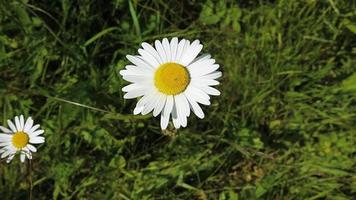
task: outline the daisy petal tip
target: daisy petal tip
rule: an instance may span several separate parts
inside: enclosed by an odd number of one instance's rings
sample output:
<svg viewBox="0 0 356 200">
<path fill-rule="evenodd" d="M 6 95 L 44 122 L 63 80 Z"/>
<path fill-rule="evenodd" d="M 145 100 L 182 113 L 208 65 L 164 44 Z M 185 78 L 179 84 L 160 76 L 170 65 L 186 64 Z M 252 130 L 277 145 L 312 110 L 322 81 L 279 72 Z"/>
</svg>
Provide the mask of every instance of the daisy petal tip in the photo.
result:
<svg viewBox="0 0 356 200">
<path fill-rule="evenodd" d="M 220 94 L 222 93 L 218 90 L 214 90 L 214 93 L 211 93 L 211 95 L 218 96 L 222 95 Z"/>
<path fill-rule="evenodd" d="M 125 99 L 130 99 L 128 96 L 129 93 L 127 93 L 122 97 Z M 124 90 L 121 91 L 126 92 Z"/>
<path fill-rule="evenodd" d="M 120 70 L 119 73 L 120 75 L 124 76 L 124 71 L 126 70 Z"/>
<path fill-rule="evenodd" d="M 134 115 L 137 115 L 141 113 L 142 109 L 141 107 L 136 107 L 133 112 Z"/>
<path fill-rule="evenodd" d="M 156 112 L 153 112 L 153 116 L 156 117 L 160 114 Z"/>
</svg>

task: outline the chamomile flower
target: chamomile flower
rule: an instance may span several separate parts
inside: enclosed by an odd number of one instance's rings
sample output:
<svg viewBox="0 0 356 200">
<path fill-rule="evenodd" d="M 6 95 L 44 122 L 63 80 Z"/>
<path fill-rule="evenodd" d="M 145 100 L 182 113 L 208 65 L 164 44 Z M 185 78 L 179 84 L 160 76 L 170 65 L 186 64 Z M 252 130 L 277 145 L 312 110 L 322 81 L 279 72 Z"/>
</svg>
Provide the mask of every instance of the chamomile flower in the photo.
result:
<svg viewBox="0 0 356 200">
<path fill-rule="evenodd" d="M 27 118 L 26 123 L 23 115 L 15 117 L 14 123 L 10 120 L 7 121 L 8 125 L 10 129 L 0 126 L 0 152 L 1 158 L 7 157 L 7 163 L 9 163 L 14 157 L 16 153 L 20 152 L 20 158 L 21 162 L 24 162 L 26 156 L 28 159 L 32 159 L 32 152 L 36 152 L 38 150 L 31 144 L 40 144 L 45 142 L 45 138 L 39 135 L 44 134 L 44 130 L 39 129 L 40 125 L 37 124 L 33 126 L 34 122 L 31 117 Z"/>
<path fill-rule="evenodd" d="M 204 46 L 197 40 L 191 42 L 185 39 L 178 41 L 178 38 L 173 38 L 170 42 L 166 37 L 161 41 L 156 40 L 154 47 L 143 41 L 142 46 L 138 51 L 139 55 L 133 56 L 128 54 L 126 58 L 134 64 L 132 65 L 127 65 L 120 73 L 125 80 L 133 83 L 121 89 L 125 92 L 124 98 L 127 99 L 142 97 L 138 102 L 133 112 L 135 115 L 140 113 L 144 115 L 152 111 L 155 117 L 161 114 L 161 128 L 166 130 L 171 116 L 175 128 L 186 127 L 187 123 L 187 118 L 191 113 L 191 109 L 200 119 L 204 118 L 204 114 L 199 104 L 210 105 L 210 95 L 220 95 L 219 91 L 212 87 L 220 83 L 214 79 L 221 77 L 222 73 L 218 71 L 219 66 L 209 54 L 198 56 Z"/>
</svg>

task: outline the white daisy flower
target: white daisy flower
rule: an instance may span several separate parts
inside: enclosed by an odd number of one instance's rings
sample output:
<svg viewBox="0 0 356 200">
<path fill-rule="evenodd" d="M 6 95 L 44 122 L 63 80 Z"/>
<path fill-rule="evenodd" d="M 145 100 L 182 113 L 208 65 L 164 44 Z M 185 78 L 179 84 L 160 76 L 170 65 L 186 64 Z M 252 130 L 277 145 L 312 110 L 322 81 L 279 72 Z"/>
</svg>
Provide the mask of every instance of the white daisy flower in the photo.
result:
<svg viewBox="0 0 356 200">
<path fill-rule="evenodd" d="M 21 162 L 24 162 L 26 156 L 28 159 L 32 159 L 32 152 L 36 152 L 38 150 L 31 144 L 40 144 L 45 142 L 45 138 L 39 135 L 44 134 L 44 130 L 39 129 L 40 125 L 37 124 L 33 126 L 34 122 L 30 116 L 25 122 L 23 115 L 15 117 L 15 124 L 10 120 L 7 121 L 8 125 L 10 129 L 0 126 L 0 152 L 1 158 L 7 157 L 7 163 L 9 163 L 14 157 L 17 152 L 20 152 L 20 158 Z"/>
<path fill-rule="evenodd" d="M 169 42 L 166 37 L 161 41 L 155 40 L 155 48 L 146 42 L 142 43 L 142 47 L 138 51 L 139 55 L 133 56 L 128 54 L 126 58 L 134 64 L 132 65 L 127 65 L 120 73 L 125 80 L 133 83 L 121 89 L 126 93 L 123 98 L 128 99 L 142 97 L 138 102 L 133 112 L 135 115 L 140 113 L 144 115 L 152 111 L 154 116 L 161 114 L 161 128 L 166 130 L 171 116 L 175 128 L 186 127 L 187 123 L 187 119 L 190 115 L 191 109 L 200 119 L 204 118 L 204 114 L 199 104 L 210 105 L 210 95 L 220 95 L 219 91 L 212 87 L 220 83 L 214 79 L 221 77 L 222 73 L 216 70 L 220 67 L 211 56 L 207 54 L 197 57 L 204 46 L 197 40 L 191 42 L 185 39 L 179 40 L 175 37 Z"/>
</svg>

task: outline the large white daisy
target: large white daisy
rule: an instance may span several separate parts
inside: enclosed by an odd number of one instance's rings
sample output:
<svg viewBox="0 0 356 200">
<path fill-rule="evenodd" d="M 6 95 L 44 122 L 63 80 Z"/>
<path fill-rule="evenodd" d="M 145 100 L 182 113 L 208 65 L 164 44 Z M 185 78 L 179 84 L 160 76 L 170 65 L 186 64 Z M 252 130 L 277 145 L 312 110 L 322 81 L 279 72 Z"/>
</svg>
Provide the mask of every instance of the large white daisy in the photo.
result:
<svg viewBox="0 0 356 200">
<path fill-rule="evenodd" d="M 39 135 L 44 134 L 44 130 L 39 129 L 40 125 L 37 124 L 33 126 L 34 122 L 30 116 L 25 122 L 23 115 L 15 117 L 15 125 L 11 120 L 7 120 L 8 125 L 10 129 L 0 126 L 0 152 L 1 158 L 7 157 L 7 163 L 9 163 L 14 157 L 16 153 L 20 152 L 20 158 L 21 162 L 24 162 L 26 156 L 28 159 L 32 159 L 32 152 L 36 152 L 38 150 L 31 144 L 40 144 L 45 142 L 45 138 Z"/>
<path fill-rule="evenodd" d="M 169 42 L 166 37 L 161 41 L 156 40 L 154 47 L 143 41 L 142 46 L 138 51 L 139 55 L 133 56 L 128 54 L 126 58 L 134 64 L 132 65 L 127 65 L 120 73 L 125 80 L 133 83 L 121 89 L 126 93 L 123 98 L 128 99 L 142 97 L 138 102 L 133 112 L 135 115 L 140 113 L 144 115 L 152 111 L 154 116 L 161 114 L 161 128 L 166 129 L 168 125 L 170 117 L 171 116 L 175 128 L 186 127 L 188 118 L 191 110 L 200 118 L 204 118 L 204 114 L 199 104 L 210 105 L 210 99 L 209 95 L 220 95 L 219 91 L 212 87 L 220 83 L 214 79 L 221 77 L 222 73 L 216 70 L 220 67 L 209 54 L 202 55 L 197 57 L 204 46 L 197 40 L 191 42 L 185 39 L 178 41 L 178 38 L 174 38 Z"/>
</svg>

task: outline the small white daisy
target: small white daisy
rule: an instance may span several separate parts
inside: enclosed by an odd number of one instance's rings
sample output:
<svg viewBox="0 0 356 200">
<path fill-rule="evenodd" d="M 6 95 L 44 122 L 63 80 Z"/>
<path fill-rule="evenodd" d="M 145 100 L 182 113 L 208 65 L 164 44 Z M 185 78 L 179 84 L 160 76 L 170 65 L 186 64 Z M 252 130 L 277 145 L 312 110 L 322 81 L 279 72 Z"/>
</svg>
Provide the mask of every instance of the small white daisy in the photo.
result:
<svg viewBox="0 0 356 200">
<path fill-rule="evenodd" d="M 25 122 L 23 115 L 15 117 L 15 124 L 10 120 L 7 121 L 8 125 L 10 129 L 0 126 L 0 152 L 1 158 L 7 157 L 7 163 L 9 163 L 14 157 L 17 152 L 20 152 L 20 158 L 21 162 L 24 162 L 26 156 L 28 159 L 32 159 L 32 152 L 36 152 L 38 150 L 31 144 L 40 144 L 45 142 L 45 138 L 39 135 L 43 134 L 44 130 L 39 129 L 40 125 L 33 125 L 34 122 L 30 116 Z"/>
<path fill-rule="evenodd" d="M 171 116 L 175 128 L 186 127 L 187 123 L 187 119 L 190 115 L 190 109 L 200 118 L 204 118 L 204 114 L 199 104 L 210 105 L 210 95 L 220 95 L 219 91 L 212 87 L 220 83 L 214 79 L 221 77 L 222 73 L 216 70 L 220 67 L 211 56 L 207 54 L 197 57 L 204 46 L 197 40 L 191 42 L 185 39 L 179 40 L 175 37 L 169 42 L 166 37 L 161 41 L 155 40 L 155 48 L 146 42 L 142 42 L 142 47 L 138 51 L 139 55 L 133 56 L 128 54 L 126 58 L 134 64 L 128 65 L 120 73 L 125 80 L 133 83 L 121 89 L 126 93 L 123 98 L 128 99 L 142 97 L 138 102 L 133 112 L 135 115 L 140 113 L 144 115 L 152 111 L 154 116 L 161 114 L 161 128 L 166 129 L 168 125 L 170 117 Z"/>
</svg>

